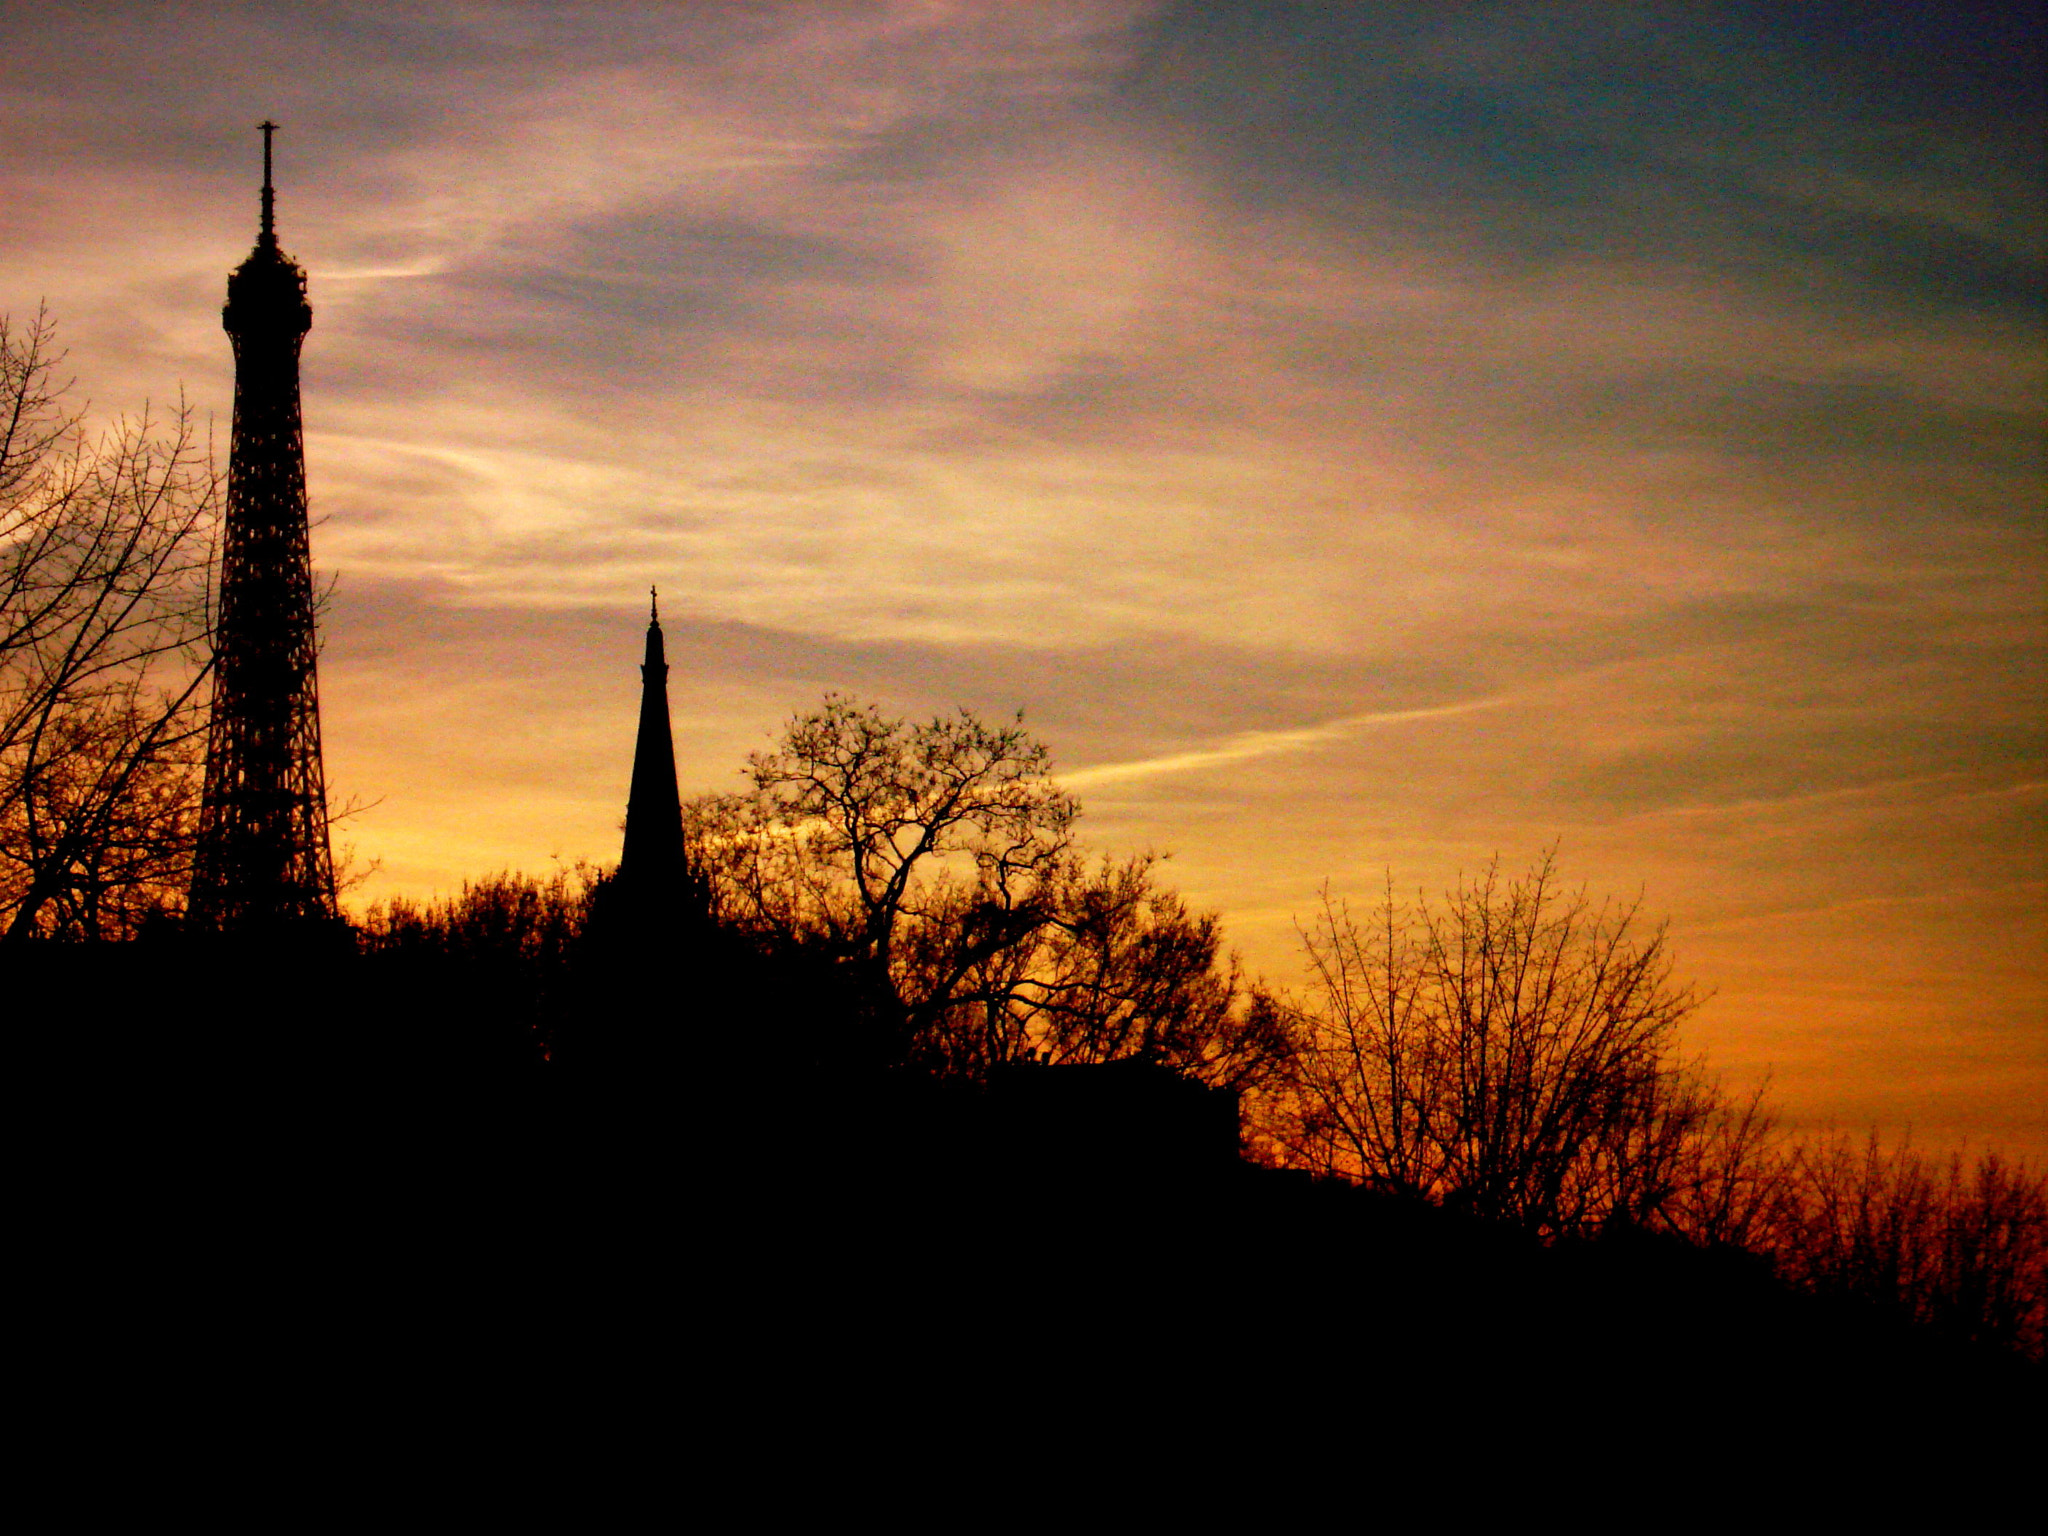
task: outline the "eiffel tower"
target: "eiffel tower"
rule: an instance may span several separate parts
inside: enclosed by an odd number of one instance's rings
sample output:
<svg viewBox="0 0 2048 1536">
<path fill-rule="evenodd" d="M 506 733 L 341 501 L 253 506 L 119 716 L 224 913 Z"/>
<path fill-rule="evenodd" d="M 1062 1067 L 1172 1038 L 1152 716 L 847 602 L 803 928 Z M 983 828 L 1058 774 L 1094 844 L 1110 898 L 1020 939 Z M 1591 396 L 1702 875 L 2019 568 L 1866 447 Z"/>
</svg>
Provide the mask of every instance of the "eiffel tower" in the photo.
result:
<svg viewBox="0 0 2048 1536">
<path fill-rule="evenodd" d="M 256 247 L 229 279 L 223 324 L 232 341 L 236 368 L 233 424 L 215 645 L 215 676 L 199 831 L 188 906 L 190 922 L 199 929 L 244 933 L 337 918 L 321 750 L 316 671 L 315 601 L 309 551 L 298 367 L 301 343 L 312 322 L 304 272 L 278 246 L 274 223 L 271 140 L 277 124 L 265 121 L 260 230 Z"/>
</svg>

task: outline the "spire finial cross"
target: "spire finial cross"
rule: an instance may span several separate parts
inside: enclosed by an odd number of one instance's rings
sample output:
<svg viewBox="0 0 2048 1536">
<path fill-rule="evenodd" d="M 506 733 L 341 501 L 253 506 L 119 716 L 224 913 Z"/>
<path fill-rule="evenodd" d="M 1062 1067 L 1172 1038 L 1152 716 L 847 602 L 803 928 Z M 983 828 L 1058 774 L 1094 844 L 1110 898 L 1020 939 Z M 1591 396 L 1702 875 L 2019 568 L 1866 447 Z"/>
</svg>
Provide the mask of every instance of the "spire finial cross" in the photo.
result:
<svg viewBox="0 0 2048 1536">
<path fill-rule="evenodd" d="M 650 624 L 658 623 L 658 588 L 650 585 Z"/>
<path fill-rule="evenodd" d="M 267 118 L 258 126 L 264 137 L 263 160 L 263 176 L 260 237 L 265 244 L 275 243 L 274 220 L 274 193 L 272 181 L 272 138 L 279 125 Z"/>
</svg>

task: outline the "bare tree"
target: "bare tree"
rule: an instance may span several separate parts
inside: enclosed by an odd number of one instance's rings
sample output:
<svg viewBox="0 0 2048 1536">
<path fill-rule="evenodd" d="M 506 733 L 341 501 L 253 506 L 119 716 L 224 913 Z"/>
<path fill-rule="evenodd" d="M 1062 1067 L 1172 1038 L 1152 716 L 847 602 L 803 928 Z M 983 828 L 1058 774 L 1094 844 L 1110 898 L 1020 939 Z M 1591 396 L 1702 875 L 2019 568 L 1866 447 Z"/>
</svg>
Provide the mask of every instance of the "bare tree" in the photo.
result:
<svg viewBox="0 0 2048 1536">
<path fill-rule="evenodd" d="M 941 915 L 974 940 L 951 961 L 961 971 L 1016 929 L 1037 922 L 1043 886 L 1069 846 L 1076 805 L 1049 778 L 1049 755 L 1020 726 L 990 727 L 966 711 L 923 724 L 884 717 L 876 706 L 829 693 L 819 710 L 793 718 L 778 749 L 749 757 L 752 795 L 703 799 L 689 808 L 689 828 L 699 863 L 710 862 L 721 877 L 722 907 L 745 925 L 827 944 L 891 989 L 901 978 L 906 932 Z"/>
<path fill-rule="evenodd" d="M 1692 1127 L 1670 1197 L 1655 1215 L 1657 1223 L 1699 1245 L 1736 1247 L 1764 1253 L 1793 1195 L 1793 1164 L 1774 1115 L 1766 1105 L 1767 1083 L 1758 1085 L 1745 1100 L 1716 1099 Z"/>
<path fill-rule="evenodd" d="M 794 718 L 777 750 L 750 758 L 753 795 L 704 798 L 685 808 L 693 864 L 707 874 L 721 919 L 784 943 L 820 949 L 862 973 L 899 1022 L 910 1055 L 939 1070 L 976 1076 L 1011 1061 L 1087 1062 L 1147 1053 L 1214 1086 L 1244 1087 L 1268 1080 L 1291 1049 L 1283 1012 L 1220 957 L 1220 926 L 1156 884 L 1149 856 L 1091 866 L 1074 849 L 1077 803 L 1051 779 L 1049 753 L 1017 723 L 993 728 L 966 711 L 920 724 L 884 716 L 876 706 L 829 694 L 819 710 Z"/>
<path fill-rule="evenodd" d="M 41 934 L 97 938 L 127 931 L 142 912 L 171 900 L 182 887 L 197 793 L 207 655 L 210 554 L 219 487 L 208 450 L 183 404 L 167 420 L 122 421 L 95 438 L 64 405 L 52 321 L 41 313 L 22 331 L 0 316 L 0 925 L 9 944 Z"/>
<path fill-rule="evenodd" d="M 1363 919 L 1330 894 L 1303 938 L 1312 974 L 1290 1095 L 1280 1096 L 1268 1129 L 1286 1157 L 1298 1164 L 1520 1224 L 1548 1237 L 1587 1233 L 1615 1219 L 1766 1257 L 1783 1280 L 1814 1293 L 1855 1299 L 1959 1339 L 2041 1359 L 2048 1330 L 2048 1178 L 1995 1152 L 1939 1163 L 1873 1134 L 1862 1144 L 1834 1135 L 1793 1140 L 1780 1133 L 1760 1088 L 1734 1101 L 1679 1051 L 1678 1030 L 1700 1001 L 1694 989 L 1675 983 L 1662 929 L 1643 930 L 1636 904 L 1602 905 L 1563 885 L 1547 852 L 1520 878 L 1504 879 L 1495 863 L 1432 903 L 1403 904 L 1390 885 Z"/>
<path fill-rule="evenodd" d="M 1091 870 L 1078 856 L 1065 862 L 1046 883 L 1040 922 L 958 978 L 930 1038 L 956 1068 L 976 1073 L 1005 1062 L 1027 1059 L 1077 1065 L 1146 1055 L 1213 1087 L 1252 1091 L 1274 1082 L 1292 1058 L 1294 1040 L 1285 1012 L 1263 988 L 1246 980 L 1236 959 L 1223 954 L 1220 920 L 1214 914 L 1193 912 L 1179 894 L 1156 883 L 1156 858 L 1142 854 L 1121 860 L 1105 858 Z"/>
<path fill-rule="evenodd" d="M 1781 1276 L 1814 1292 L 1857 1299 L 1957 1338 L 2041 1360 L 2048 1351 L 2048 1175 L 1989 1150 L 1967 1164 L 1959 1152 L 1942 1161 L 1929 1159 L 1903 1138 L 1889 1144 L 1874 1131 L 1860 1144 L 1838 1133 L 1814 1137 L 1791 1149 L 1784 1162 L 1787 1183 L 1782 1200 L 1752 1245 L 1772 1258 Z"/>
<path fill-rule="evenodd" d="M 1425 1197 L 1552 1235 L 1587 1230 L 1615 1217 L 1653 1221 L 1685 1187 L 1697 1132 L 1713 1119 L 1719 1096 L 1697 1066 L 1677 1058 L 1677 1029 L 1700 1001 L 1692 988 L 1674 984 L 1662 930 L 1643 931 L 1635 905 L 1597 906 L 1581 891 L 1566 890 L 1548 853 L 1520 878 L 1502 878 L 1497 861 L 1434 905 L 1405 906 L 1389 889 L 1364 923 L 1330 895 L 1304 941 L 1313 974 L 1313 999 L 1304 1011 L 1298 1100 L 1283 1137 L 1309 1166 Z"/>
</svg>

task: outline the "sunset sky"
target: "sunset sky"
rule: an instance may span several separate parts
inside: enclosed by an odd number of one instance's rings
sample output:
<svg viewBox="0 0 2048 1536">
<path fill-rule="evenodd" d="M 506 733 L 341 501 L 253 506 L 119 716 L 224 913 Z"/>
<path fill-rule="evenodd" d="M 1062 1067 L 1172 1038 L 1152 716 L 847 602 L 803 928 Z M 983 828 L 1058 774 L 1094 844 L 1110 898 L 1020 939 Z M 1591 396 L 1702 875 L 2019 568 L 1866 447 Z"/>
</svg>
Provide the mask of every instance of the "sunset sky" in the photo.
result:
<svg viewBox="0 0 2048 1536">
<path fill-rule="evenodd" d="M 1712 992 L 1688 1039 L 1739 1084 L 1768 1070 L 1791 1118 L 2048 1153 L 2048 515 L 2044 515 L 2043 46 L 2039 8 L 2018 4 L 1338 4 L 27 4 L 0 2 L 0 312 L 50 310 L 98 417 L 189 397 L 225 440 L 233 383 L 219 305 L 255 234 L 261 117 L 277 118 L 281 243 L 311 274 L 304 385 L 316 563 L 336 578 L 321 672 L 329 785 L 372 804 L 341 836 L 374 871 L 356 897 L 452 890 L 465 875 L 617 856 L 648 585 L 660 585 L 684 793 L 738 788 L 741 760 L 830 687 L 907 712 L 1024 713 L 1082 800 L 1093 847 L 1171 851 L 1168 879 L 1224 919 L 1250 968 L 1298 984 L 1294 929 L 1319 892 L 1438 889 L 1497 853 L 1512 867 L 1555 841 L 1566 873 L 1667 917 L 1681 973 Z"/>
</svg>

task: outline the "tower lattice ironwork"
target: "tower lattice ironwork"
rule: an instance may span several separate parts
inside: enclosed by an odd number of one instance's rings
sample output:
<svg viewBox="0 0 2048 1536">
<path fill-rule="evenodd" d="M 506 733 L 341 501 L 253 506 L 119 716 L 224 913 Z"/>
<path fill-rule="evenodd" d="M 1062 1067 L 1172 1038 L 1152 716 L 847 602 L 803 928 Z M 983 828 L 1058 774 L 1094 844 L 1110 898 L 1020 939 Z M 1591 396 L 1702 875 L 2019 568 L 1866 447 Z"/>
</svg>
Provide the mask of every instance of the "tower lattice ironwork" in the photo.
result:
<svg viewBox="0 0 2048 1536">
<path fill-rule="evenodd" d="M 304 271 L 279 249 L 274 224 L 271 137 L 277 125 L 265 121 L 260 234 L 252 254 L 230 275 L 223 320 L 235 357 L 234 414 L 215 642 L 215 679 L 198 841 L 188 907 L 193 923 L 225 932 L 336 917 L 317 695 L 315 597 L 310 561 L 298 366 L 302 340 L 312 324 Z"/>
</svg>

